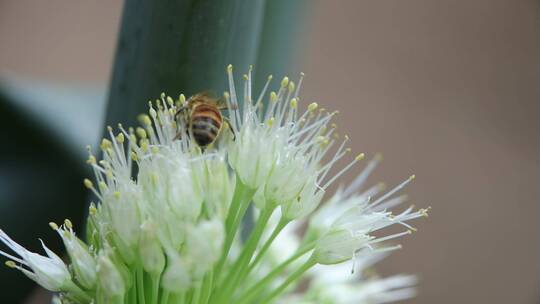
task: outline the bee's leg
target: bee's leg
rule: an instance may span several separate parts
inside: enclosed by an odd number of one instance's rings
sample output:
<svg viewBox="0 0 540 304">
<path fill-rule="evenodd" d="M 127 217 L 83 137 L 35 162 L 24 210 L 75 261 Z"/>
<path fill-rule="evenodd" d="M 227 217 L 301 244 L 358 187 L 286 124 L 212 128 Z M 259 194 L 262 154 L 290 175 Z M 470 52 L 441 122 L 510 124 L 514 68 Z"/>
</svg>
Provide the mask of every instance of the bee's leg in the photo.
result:
<svg viewBox="0 0 540 304">
<path fill-rule="evenodd" d="M 234 129 L 232 127 L 228 118 L 224 117 L 223 119 L 231 133 L 233 137 L 233 141 L 236 140 L 236 135 Z"/>
<path fill-rule="evenodd" d="M 181 114 L 184 114 L 188 109 L 188 107 L 186 106 L 181 106 L 176 112 L 174 116 L 175 120 L 178 120 L 178 116 Z"/>
<path fill-rule="evenodd" d="M 182 131 L 179 131 L 175 136 L 173 139 L 173 141 L 181 139 L 183 136 Z M 188 140 L 190 138 L 189 133 L 186 129 L 185 132 L 187 136 Z"/>
<path fill-rule="evenodd" d="M 229 107 L 224 100 L 220 99 L 219 101 L 218 99 L 217 105 L 219 110 L 236 110 L 238 109 L 238 105 L 235 103 L 231 103 L 231 106 Z"/>
</svg>

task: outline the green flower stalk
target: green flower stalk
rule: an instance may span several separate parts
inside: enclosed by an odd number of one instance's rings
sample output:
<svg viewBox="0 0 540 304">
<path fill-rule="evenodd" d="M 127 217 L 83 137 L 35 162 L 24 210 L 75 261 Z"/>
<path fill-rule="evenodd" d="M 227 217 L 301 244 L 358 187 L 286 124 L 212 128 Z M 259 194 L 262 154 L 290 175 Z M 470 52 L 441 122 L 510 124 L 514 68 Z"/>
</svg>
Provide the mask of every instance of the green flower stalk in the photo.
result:
<svg viewBox="0 0 540 304">
<path fill-rule="evenodd" d="M 69 258 L 67 265 L 43 244 L 47 257 L 28 251 L 0 230 L 0 238 L 16 255 L 0 251 L 8 259 L 7 266 L 17 269 L 47 289 L 58 293 L 55 303 L 219 304 L 224 303 L 385 303 L 414 296 L 414 278 L 409 276 L 374 279 L 356 278 L 342 268 L 351 268 L 362 275 L 369 262 L 401 246 L 388 243 L 415 230 L 408 222 L 427 215 L 427 210 L 408 208 L 395 214 L 389 210 L 404 202 L 406 197 L 393 195 L 413 180 L 414 175 L 384 194 L 381 185 L 364 189 L 365 180 L 381 159 L 376 156 L 349 186 L 333 195 L 326 203 L 321 203 L 329 187 L 364 158 L 364 153 L 354 157 L 342 168 L 334 168 L 344 158 L 349 158 L 348 137 L 340 141 L 332 121 L 337 112 L 328 112 L 312 102 L 303 109 L 299 95 L 303 74 L 297 84 L 285 77 L 276 91 L 269 92 L 271 76 L 259 95 L 252 95 L 251 68 L 245 76 L 242 92 L 237 92 L 231 65 L 227 69 L 229 89 L 223 96 L 230 112 L 214 143 L 203 151 L 192 139 L 188 116 L 177 115 L 178 109 L 188 104 L 183 94 L 176 99 L 162 94 L 160 99 L 149 103 L 149 114 L 140 116 L 142 127 L 125 129 L 121 124 L 116 135 L 109 126 L 109 138 L 101 141 L 102 159 L 98 161 L 89 148 L 88 162 L 96 178 L 84 180 L 84 185 L 95 193 L 98 202 L 90 205 L 85 242 L 76 236 L 71 222 L 67 220 L 61 225 L 49 224 L 63 239 Z M 254 206 L 255 222 L 247 239 L 241 239 L 239 231 L 250 206 Z M 405 231 L 393 234 L 373 233 L 395 224 L 406 227 Z M 298 288 L 302 281 L 307 289 Z"/>
</svg>

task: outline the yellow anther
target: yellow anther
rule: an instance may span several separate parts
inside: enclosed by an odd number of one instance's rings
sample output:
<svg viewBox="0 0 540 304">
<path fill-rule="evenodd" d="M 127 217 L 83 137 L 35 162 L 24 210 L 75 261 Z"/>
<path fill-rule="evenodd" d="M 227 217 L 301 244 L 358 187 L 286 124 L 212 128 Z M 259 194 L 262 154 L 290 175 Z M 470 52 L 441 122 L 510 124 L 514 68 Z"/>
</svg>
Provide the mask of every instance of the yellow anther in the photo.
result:
<svg viewBox="0 0 540 304">
<path fill-rule="evenodd" d="M 107 130 L 110 132 L 112 132 L 112 128 L 109 124 L 109 126 L 107 126 Z"/>
<path fill-rule="evenodd" d="M 150 117 L 147 115 L 143 115 L 142 118 L 142 122 L 147 126 L 151 126 L 152 123 Z"/>
<path fill-rule="evenodd" d="M 288 86 L 288 90 L 289 92 L 293 92 L 295 89 L 295 83 L 292 81 L 290 81 Z"/>
<path fill-rule="evenodd" d="M 69 229 L 72 229 L 73 228 L 73 224 L 72 223 L 69 219 L 65 219 L 64 221 L 64 225 Z"/>
<path fill-rule="evenodd" d="M 340 136 L 339 133 L 338 134 L 337 132 L 333 134 L 333 138 L 335 139 L 339 139 Z"/>
<path fill-rule="evenodd" d="M 357 156 L 356 156 L 355 160 L 360 161 L 358 160 L 362 160 L 365 156 L 365 155 L 366 154 L 362 153 L 360 154 Z"/>
<path fill-rule="evenodd" d="M 152 174 L 151 173 L 150 178 L 153 184 L 158 184 L 159 178 L 156 174 Z"/>
<path fill-rule="evenodd" d="M 152 118 L 156 118 L 157 116 L 157 112 L 152 108 L 150 108 L 149 113 Z"/>
<path fill-rule="evenodd" d="M 89 189 L 92 188 L 93 188 L 93 184 L 91 180 L 87 179 L 84 179 L 84 183 L 85 187 Z"/>
<path fill-rule="evenodd" d="M 143 139 L 147 138 L 147 134 L 145 130 L 143 128 L 139 127 L 136 130 L 137 135 L 141 138 Z"/>
<path fill-rule="evenodd" d="M 273 75 L 269 75 L 267 80 L 270 81 L 273 79 Z"/>
<path fill-rule="evenodd" d="M 284 77 L 281 82 L 281 88 L 285 88 L 287 87 L 289 83 L 289 79 L 288 77 Z"/>
<path fill-rule="evenodd" d="M 106 175 L 108 179 L 113 179 L 114 177 L 112 170 L 111 171 L 110 169 L 106 171 Z"/>
<path fill-rule="evenodd" d="M 98 184 L 98 186 L 101 192 L 105 192 L 107 189 L 108 188 L 106 183 L 102 181 L 101 180 Z"/>
<path fill-rule="evenodd" d="M 225 99 L 229 99 L 230 97 L 229 91 L 228 93 L 226 90 L 223 94 L 223 95 Z"/>
<path fill-rule="evenodd" d="M 9 260 L 5 262 L 5 265 L 10 268 L 15 268 L 17 267 L 15 262 L 10 260 Z"/>
<path fill-rule="evenodd" d="M 230 63 L 227 67 L 227 71 L 228 73 L 232 73 L 233 69 L 232 63 L 231 65 Z"/>
<path fill-rule="evenodd" d="M 166 95 L 163 91 L 160 95 L 160 98 L 163 99 L 167 96 Z"/>
<path fill-rule="evenodd" d="M 87 160 L 87 164 L 93 165 L 96 164 L 96 160 L 95 156 L 91 155 L 90 155 Z"/>
<path fill-rule="evenodd" d="M 305 73 L 304 72 L 300 72 L 300 76 L 303 77 L 305 76 Z"/>
<path fill-rule="evenodd" d="M 268 119 L 267 122 L 268 126 L 271 127 L 272 127 L 275 120 L 275 119 L 276 118 L 272 117 Z"/>
<path fill-rule="evenodd" d="M 147 152 L 148 150 L 148 141 L 144 139 L 141 139 L 140 144 L 139 144 L 141 148 L 141 149 L 143 152 Z"/>
<path fill-rule="evenodd" d="M 184 94 L 180 94 L 179 99 L 179 100 L 182 106 L 183 105 L 184 105 L 186 101 L 186 98 Z"/>
<path fill-rule="evenodd" d="M 350 140 L 350 138 L 347 134 L 346 136 L 345 134 L 344 139 L 346 141 Z"/>
<path fill-rule="evenodd" d="M 113 194 L 113 197 L 118 200 L 119 198 L 120 200 L 121 193 L 119 191 L 115 191 Z"/>
<path fill-rule="evenodd" d="M 100 147 L 102 150 L 106 150 L 112 147 L 112 142 L 109 140 L 104 138 L 103 140 L 102 138 L 102 141 L 100 145 Z"/>
<path fill-rule="evenodd" d="M 413 232 L 412 228 L 411 230 L 410 228 L 408 231 L 407 229 L 407 234 L 412 234 Z M 416 231 L 415 230 L 415 232 L 416 232 Z"/>
<path fill-rule="evenodd" d="M 329 126 L 332 126 L 330 127 L 336 129 L 337 128 L 337 124 L 335 123 L 333 123 Z"/>
<path fill-rule="evenodd" d="M 419 230 L 416 228 L 412 227 L 408 228 L 414 232 L 417 232 Z"/>
<path fill-rule="evenodd" d="M 353 150 L 350 148 L 346 148 L 345 151 L 347 153 L 349 153 Z"/>
<path fill-rule="evenodd" d="M 294 99 L 291 99 L 290 103 L 290 107 L 294 109 L 298 108 L 297 107 L 297 103 L 298 103 L 296 98 L 292 98 Z"/>
<path fill-rule="evenodd" d="M 168 105 L 172 107 L 174 104 L 174 100 L 171 98 L 173 97 L 167 96 L 166 99 Z"/>
<path fill-rule="evenodd" d="M 97 209 L 95 205 L 92 203 L 89 207 L 89 214 L 91 215 L 95 215 L 97 213 Z"/>
<path fill-rule="evenodd" d="M 159 148 L 156 146 L 152 146 L 151 152 L 152 151 L 154 153 L 158 153 L 159 152 Z"/>
<path fill-rule="evenodd" d="M 119 133 L 116 137 L 117 142 L 122 143 L 120 144 L 124 143 L 125 138 L 123 133 Z"/>
<path fill-rule="evenodd" d="M 428 212 L 431 210 L 431 206 L 429 207 L 428 207 L 424 209 L 420 209 L 419 211 L 422 216 L 427 217 L 429 216 Z"/>
<path fill-rule="evenodd" d="M 244 80 L 247 81 L 249 79 L 248 76 L 249 75 L 244 74 L 243 77 Z"/>
<path fill-rule="evenodd" d="M 54 230 L 58 230 L 58 228 L 59 228 L 57 224 L 53 222 L 49 222 L 49 226 Z"/>
<path fill-rule="evenodd" d="M 315 111 L 318 107 L 318 104 L 314 102 L 312 103 L 308 106 L 308 110 L 311 112 Z"/>
<path fill-rule="evenodd" d="M 272 91 L 270 94 L 270 102 L 275 103 L 277 102 L 278 98 L 277 94 L 275 93 L 277 92 Z"/>
<path fill-rule="evenodd" d="M 416 177 L 414 174 L 409 177 L 409 181 L 411 181 L 415 179 Z"/>
<path fill-rule="evenodd" d="M 131 158 L 132 160 L 137 161 L 138 159 L 138 157 L 136 153 L 132 151 L 131 154 Z"/>
</svg>

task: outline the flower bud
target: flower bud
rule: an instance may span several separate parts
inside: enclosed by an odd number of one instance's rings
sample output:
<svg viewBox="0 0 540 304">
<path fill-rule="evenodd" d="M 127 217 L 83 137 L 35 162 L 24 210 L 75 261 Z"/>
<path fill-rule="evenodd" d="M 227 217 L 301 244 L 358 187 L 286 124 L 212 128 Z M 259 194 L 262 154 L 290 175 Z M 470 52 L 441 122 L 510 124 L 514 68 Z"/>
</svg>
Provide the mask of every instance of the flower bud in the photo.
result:
<svg viewBox="0 0 540 304">
<path fill-rule="evenodd" d="M 345 261 L 351 259 L 356 251 L 364 246 L 371 238 L 367 235 L 360 233 L 354 233 L 351 231 L 343 229 L 334 229 L 322 236 L 317 242 L 313 255 L 316 260 L 319 264 L 327 265 L 340 263 Z"/>
<path fill-rule="evenodd" d="M 163 269 L 165 265 L 165 256 L 160 244 L 156 235 L 156 227 L 149 221 L 145 221 L 141 226 L 142 231 L 140 240 L 139 245 L 139 254 L 145 271 L 152 274 L 159 274 Z"/>
<path fill-rule="evenodd" d="M 95 285 L 97 276 L 96 271 L 96 261 L 89 251 L 86 245 L 70 231 L 65 230 L 59 232 L 62 237 L 65 246 L 71 261 L 71 266 L 77 280 L 82 286 L 88 289 L 93 289 Z"/>
<path fill-rule="evenodd" d="M 168 261 L 167 266 L 161 280 L 162 287 L 170 292 L 177 293 L 183 292 L 191 286 L 191 279 L 188 268 L 184 260 L 179 256 L 175 253 L 168 254 Z"/>
<path fill-rule="evenodd" d="M 269 174 L 276 157 L 275 149 L 278 145 L 275 137 L 269 137 L 266 133 L 266 128 L 257 125 L 253 125 L 242 129 L 240 134 L 238 134 L 236 140 L 231 142 L 229 149 L 228 159 L 231 166 L 235 171 L 241 182 L 252 189 L 257 189 L 264 183 Z"/>
<path fill-rule="evenodd" d="M 316 176 L 315 170 L 310 170 L 303 157 L 296 155 L 292 156 L 287 154 L 292 153 L 287 149 L 283 148 L 278 157 L 264 187 L 264 194 L 267 201 L 279 204 L 287 203 L 297 198 L 305 184 L 312 176 Z"/>
<path fill-rule="evenodd" d="M 192 270 L 195 277 L 201 277 L 206 271 L 210 269 L 219 258 L 221 254 L 222 245 L 224 240 L 224 230 L 222 222 L 217 219 L 206 221 L 204 221 L 195 226 L 190 227 L 186 236 L 186 257 L 193 262 Z"/>
<path fill-rule="evenodd" d="M 126 285 L 123 279 L 120 271 L 110 258 L 106 253 L 102 252 L 98 258 L 97 273 L 98 277 L 98 281 L 101 289 L 108 298 L 111 299 L 119 296 L 123 296 L 126 290 Z"/>
<path fill-rule="evenodd" d="M 309 215 L 318 207 L 324 195 L 325 191 L 320 189 L 319 188 L 316 183 L 316 176 L 312 175 L 314 176 L 309 177 L 303 188 L 296 199 L 291 201 L 281 206 L 284 217 L 290 220 L 299 219 Z"/>
</svg>

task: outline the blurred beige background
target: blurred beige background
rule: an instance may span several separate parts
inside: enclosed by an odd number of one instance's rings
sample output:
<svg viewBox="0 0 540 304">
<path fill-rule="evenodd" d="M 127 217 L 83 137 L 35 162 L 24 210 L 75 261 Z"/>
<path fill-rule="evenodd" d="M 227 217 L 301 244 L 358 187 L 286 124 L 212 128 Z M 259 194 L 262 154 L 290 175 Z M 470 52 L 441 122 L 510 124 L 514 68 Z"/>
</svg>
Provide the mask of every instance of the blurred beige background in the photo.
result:
<svg viewBox="0 0 540 304">
<path fill-rule="evenodd" d="M 418 222 L 419 232 L 403 240 L 404 248 L 378 267 L 386 274 L 401 272 L 417 273 L 421 276 L 420 295 L 410 303 L 540 303 L 540 220 L 540 186 L 540 120 L 540 1 L 480 0 L 462 1 L 406 0 L 384 1 L 316 1 L 299 57 L 305 76 L 304 99 L 331 105 L 342 112 L 338 120 L 341 129 L 349 131 L 354 149 L 368 153 L 383 152 L 385 160 L 373 181 L 383 179 L 393 185 L 414 172 L 418 179 L 407 191 L 418 206 L 433 206 L 429 219 Z M 0 1 L 0 71 L 66 82 L 108 85 L 122 1 Z"/>
</svg>

